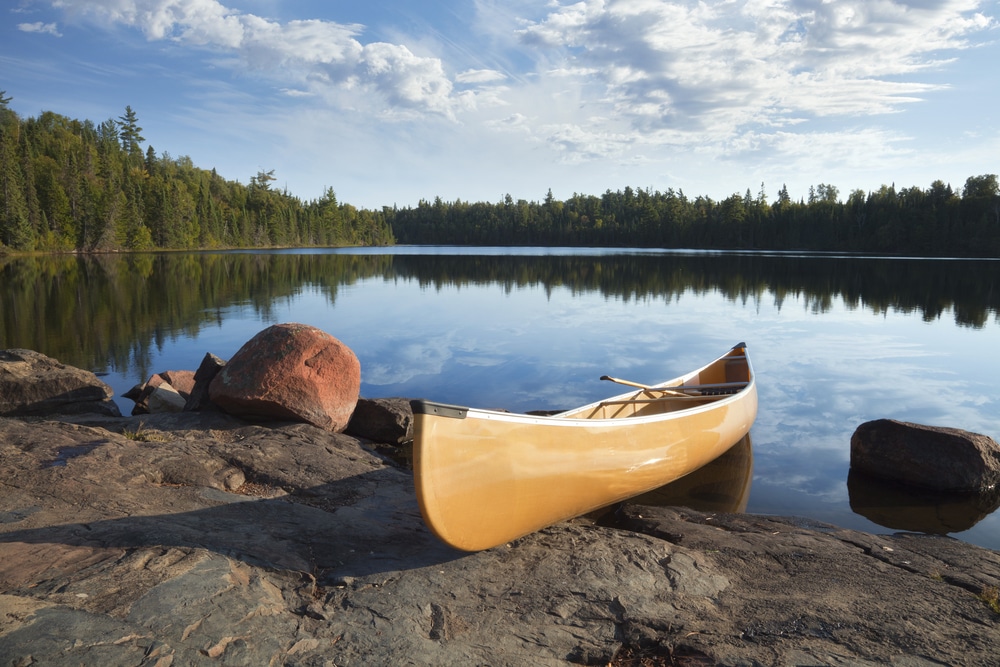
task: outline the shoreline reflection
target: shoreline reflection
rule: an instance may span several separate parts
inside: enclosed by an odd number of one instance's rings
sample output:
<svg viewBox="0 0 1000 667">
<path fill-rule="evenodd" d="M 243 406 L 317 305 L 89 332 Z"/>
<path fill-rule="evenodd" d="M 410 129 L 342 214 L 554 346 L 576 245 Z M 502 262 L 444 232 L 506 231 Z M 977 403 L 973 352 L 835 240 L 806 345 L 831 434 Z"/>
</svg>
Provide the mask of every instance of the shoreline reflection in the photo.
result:
<svg viewBox="0 0 1000 667">
<path fill-rule="evenodd" d="M 530 249 L 509 249 L 510 254 L 440 254 L 415 255 L 360 253 L 313 254 L 235 253 L 135 253 L 120 255 L 90 255 L 0 256 L 0 348 L 26 347 L 76 366 L 97 371 L 139 369 L 146 377 L 152 350 L 174 336 L 196 337 L 205 328 L 219 327 L 234 309 L 253 312 L 262 321 L 273 322 L 279 305 L 307 291 L 319 292 L 333 308 L 342 288 L 367 280 L 416 283 L 425 289 L 477 286 L 495 287 L 507 294 L 525 288 L 568 289 L 575 294 L 595 293 L 621 302 L 676 301 L 683 295 L 717 292 L 737 304 L 771 299 L 779 312 L 785 300 L 800 299 L 812 313 L 828 312 L 839 299 L 850 309 L 863 308 L 878 314 L 894 311 L 919 313 L 924 322 L 932 322 L 950 310 L 958 327 L 983 328 L 991 317 L 1000 319 L 1000 289 L 996 289 L 996 261 L 966 260 L 957 272 L 954 261 L 942 260 L 717 253 L 650 252 L 638 254 L 596 249 L 577 255 L 537 255 Z"/>
<path fill-rule="evenodd" d="M 849 473 L 847 483 L 851 509 L 857 514 L 885 528 L 936 535 L 945 535 L 969 530 L 1000 507 L 1000 489 L 988 494 L 970 494 L 942 493 L 914 488 L 866 475 L 852 469 Z"/>
</svg>

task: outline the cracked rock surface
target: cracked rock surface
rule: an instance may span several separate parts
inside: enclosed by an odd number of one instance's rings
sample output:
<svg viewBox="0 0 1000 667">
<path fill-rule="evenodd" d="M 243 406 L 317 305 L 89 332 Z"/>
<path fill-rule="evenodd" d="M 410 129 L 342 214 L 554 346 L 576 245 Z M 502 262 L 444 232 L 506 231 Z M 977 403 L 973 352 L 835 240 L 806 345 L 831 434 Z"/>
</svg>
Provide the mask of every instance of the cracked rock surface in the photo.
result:
<svg viewBox="0 0 1000 667">
<path fill-rule="evenodd" d="M 367 441 L 304 424 L 252 425 L 218 413 L 179 413 L 128 418 L 0 419 L 0 665 L 609 665 L 996 665 L 1000 616 L 988 603 L 1000 582 L 1000 554 L 946 538 L 862 533 L 802 520 L 626 505 L 610 521 L 574 520 L 487 551 L 469 554 L 452 550 L 432 537 L 421 521 L 409 472 L 374 452 Z"/>
</svg>

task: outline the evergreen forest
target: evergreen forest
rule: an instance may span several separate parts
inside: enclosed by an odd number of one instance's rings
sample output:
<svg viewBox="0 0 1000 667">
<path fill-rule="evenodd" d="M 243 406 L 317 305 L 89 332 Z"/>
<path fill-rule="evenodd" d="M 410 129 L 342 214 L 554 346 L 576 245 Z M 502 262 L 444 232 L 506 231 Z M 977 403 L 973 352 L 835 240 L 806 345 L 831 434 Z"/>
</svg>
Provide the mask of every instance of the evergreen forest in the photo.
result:
<svg viewBox="0 0 1000 667">
<path fill-rule="evenodd" d="M 393 238 L 383 213 L 359 209 L 338 201 L 331 187 L 319 199 L 306 202 L 272 187 L 273 171 L 261 171 L 245 185 L 222 178 L 215 171 L 197 168 L 188 157 L 173 158 L 167 153 L 157 154 L 152 145 L 143 150 L 141 130 L 136 113 L 128 106 L 122 116 L 98 124 L 75 120 L 47 111 L 34 118 L 22 119 L 9 108 L 10 97 L 0 90 L 0 247 L 24 251 L 89 251 L 355 245 L 390 245 Z"/>
<path fill-rule="evenodd" d="M 555 200 L 550 192 L 543 202 L 513 201 L 509 194 L 501 204 L 421 201 L 416 208 L 386 211 L 397 243 L 407 244 L 504 245 L 623 247 L 834 252 L 929 256 L 1000 257 L 1000 188 L 996 174 L 968 178 L 961 194 L 939 180 L 927 189 L 884 186 L 874 192 L 854 191 L 842 202 L 837 187 L 823 184 L 810 188 L 808 201 L 792 201 L 783 185 L 775 202 L 769 204 L 763 189 L 755 196 L 748 191 L 717 202 L 701 195 L 691 200 L 681 190 L 653 191 L 648 189 L 608 191 L 601 196 L 575 194 L 566 201 Z"/>
<path fill-rule="evenodd" d="M 793 201 L 784 185 L 770 202 L 762 183 L 756 195 L 748 189 L 719 201 L 703 196 L 689 197 L 681 191 L 626 188 L 599 196 L 576 194 L 564 201 L 555 200 L 550 190 L 542 202 L 517 199 L 508 194 L 497 203 L 423 200 L 415 207 L 385 207 L 376 211 L 339 203 L 331 187 L 319 199 L 304 201 L 272 186 L 274 171 L 259 171 L 247 185 L 224 179 L 214 171 L 196 167 L 188 157 L 175 158 L 146 146 L 136 113 L 128 106 L 120 117 L 97 124 L 47 112 L 24 120 L 9 108 L 10 97 L 0 90 L 0 249 L 42 252 L 413 244 L 625 247 L 814 251 L 934 256 L 1000 257 L 1000 183 L 996 174 L 970 176 L 959 191 L 938 179 L 927 188 L 884 185 L 875 191 L 853 190 L 843 199 L 838 188 L 824 183 L 810 188 L 808 199 Z"/>
</svg>

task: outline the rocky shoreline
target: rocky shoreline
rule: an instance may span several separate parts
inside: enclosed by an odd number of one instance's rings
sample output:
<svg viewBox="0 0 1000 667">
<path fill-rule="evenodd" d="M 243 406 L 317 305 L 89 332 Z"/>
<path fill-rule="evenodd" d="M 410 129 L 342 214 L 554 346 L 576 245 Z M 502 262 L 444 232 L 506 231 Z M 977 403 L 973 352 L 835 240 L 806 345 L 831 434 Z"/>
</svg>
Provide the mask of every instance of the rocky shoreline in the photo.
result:
<svg viewBox="0 0 1000 667">
<path fill-rule="evenodd" d="M 47 412 L 0 417 L 0 665 L 616 665 L 993 665 L 1000 645 L 1000 554 L 951 539 L 913 534 L 875 535 L 794 518 L 718 513 L 628 504 L 601 522 L 581 517 L 478 554 L 453 551 L 427 532 L 419 515 L 410 472 L 391 455 L 398 440 L 380 426 L 340 434 L 302 422 L 255 424 L 215 411 L 118 416 L 99 410 L 62 410 L 48 402 Z M 379 442 L 358 433 L 384 433 Z"/>
</svg>

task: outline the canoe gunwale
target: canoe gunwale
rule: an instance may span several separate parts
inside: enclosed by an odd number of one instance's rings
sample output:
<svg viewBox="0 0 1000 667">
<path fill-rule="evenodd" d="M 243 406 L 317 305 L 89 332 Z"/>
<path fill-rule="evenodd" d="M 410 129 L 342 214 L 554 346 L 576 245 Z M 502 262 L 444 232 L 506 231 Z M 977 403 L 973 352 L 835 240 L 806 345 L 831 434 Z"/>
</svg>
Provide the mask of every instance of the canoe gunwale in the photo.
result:
<svg viewBox="0 0 1000 667">
<path fill-rule="evenodd" d="M 414 401 L 411 405 L 415 413 L 462 419 L 479 419 L 515 422 L 527 424 L 582 428 L 606 427 L 646 424 L 654 422 L 676 420 L 695 413 L 716 410 L 727 404 L 737 402 L 756 385 L 752 382 L 738 393 L 713 396 L 670 397 L 666 400 L 703 400 L 701 404 L 670 412 L 622 417 L 600 418 L 569 418 L 556 415 L 547 416 L 523 414 L 439 404 L 428 401 Z M 626 405 L 631 403 L 642 404 L 665 399 L 649 399 L 627 400 L 604 399 L 589 406 L 573 409 L 572 412 L 603 405 Z"/>
<path fill-rule="evenodd" d="M 623 393 L 551 415 L 535 415 L 461 406 L 420 399 L 410 401 L 413 413 L 461 419 L 467 418 L 505 421 L 527 424 L 588 428 L 621 425 L 635 425 L 681 419 L 692 414 L 719 409 L 728 404 L 738 402 L 750 392 L 756 390 L 756 379 L 748 356 L 745 352 L 738 355 L 728 353 L 691 372 L 646 388 Z M 563 415 L 598 409 L 605 405 L 645 404 L 651 402 L 658 402 L 664 400 L 702 400 L 700 404 L 673 411 L 644 415 L 619 416 L 606 418 L 567 417 Z M 731 360 L 745 360 L 748 366 L 748 381 L 742 382 L 702 384 L 684 386 L 684 382 L 698 375 L 718 362 Z M 716 389 L 737 388 L 736 392 L 721 394 L 693 394 L 682 396 L 659 397 L 643 396 L 649 392 L 678 392 L 702 389 Z M 745 349 L 745 344 L 741 343 L 730 350 Z"/>
</svg>

